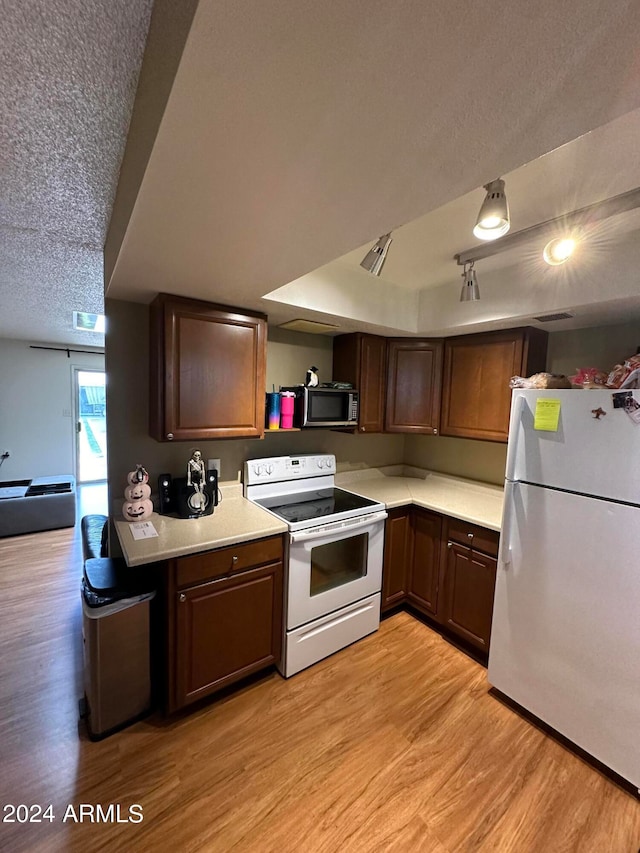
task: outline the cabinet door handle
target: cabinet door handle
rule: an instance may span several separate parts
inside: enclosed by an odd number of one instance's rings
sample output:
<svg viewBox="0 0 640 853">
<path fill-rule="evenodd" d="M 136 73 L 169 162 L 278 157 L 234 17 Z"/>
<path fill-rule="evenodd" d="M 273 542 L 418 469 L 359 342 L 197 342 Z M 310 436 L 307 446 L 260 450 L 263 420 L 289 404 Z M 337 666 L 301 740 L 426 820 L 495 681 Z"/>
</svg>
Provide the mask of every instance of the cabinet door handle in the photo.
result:
<svg viewBox="0 0 640 853">
<path fill-rule="evenodd" d="M 433 428 L 433 434 L 438 434 L 438 430 L 437 428 Z"/>
<path fill-rule="evenodd" d="M 453 542 L 452 541 L 448 541 L 447 544 L 447 546 L 450 550 L 453 546 Z"/>
<path fill-rule="evenodd" d="M 180 603 L 184 603 L 186 600 L 186 596 L 184 593 L 180 593 L 179 597 L 179 601 Z"/>
<path fill-rule="evenodd" d="M 172 433 L 168 433 L 166 436 L 167 440 L 172 441 L 174 437 L 174 434 Z"/>
<path fill-rule="evenodd" d="M 467 536 L 469 540 L 473 540 L 474 536 L 474 534 L 472 533 L 468 533 Z"/>
<path fill-rule="evenodd" d="M 234 555 L 232 557 L 232 564 L 237 564 L 238 560 L 238 556 Z"/>
</svg>

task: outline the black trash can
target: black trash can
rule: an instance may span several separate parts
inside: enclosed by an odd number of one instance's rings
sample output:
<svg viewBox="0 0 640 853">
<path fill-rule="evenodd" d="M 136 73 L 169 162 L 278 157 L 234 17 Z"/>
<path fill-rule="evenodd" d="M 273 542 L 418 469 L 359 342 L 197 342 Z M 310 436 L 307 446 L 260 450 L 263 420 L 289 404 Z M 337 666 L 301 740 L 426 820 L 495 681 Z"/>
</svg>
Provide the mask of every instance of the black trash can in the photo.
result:
<svg viewBox="0 0 640 853">
<path fill-rule="evenodd" d="M 86 719 L 89 737 L 98 740 L 145 716 L 151 709 L 150 642 L 150 601 L 156 595 L 147 572 L 126 567 L 125 561 L 109 558 L 92 558 L 85 561 L 82 586 L 84 668 L 85 699 L 81 715 Z"/>
</svg>

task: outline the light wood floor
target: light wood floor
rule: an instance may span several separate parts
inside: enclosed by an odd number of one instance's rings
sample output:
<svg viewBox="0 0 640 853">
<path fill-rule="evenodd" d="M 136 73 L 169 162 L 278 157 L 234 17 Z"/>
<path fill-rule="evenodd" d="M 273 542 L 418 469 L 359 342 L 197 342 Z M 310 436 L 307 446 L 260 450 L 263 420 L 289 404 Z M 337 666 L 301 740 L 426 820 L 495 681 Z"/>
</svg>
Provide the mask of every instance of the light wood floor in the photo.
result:
<svg viewBox="0 0 640 853">
<path fill-rule="evenodd" d="M 555 853 L 636 853 L 640 845 L 640 803 L 487 694 L 485 670 L 406 613 L 385 620 L 378 633 L 287 681 L 274 674 L 231 696 L 168 722 L 155 716 L 97 744 L 77 734 L 77 700 L 81 693 L 80 544 L 73 529 L 0 540 L 0 803 L 53 804 L 55 823 L 0 825 L 1 851 L 228 851 L 328 851 L 393 851 Z M 134 802 L 143 805 L 144 819 L 140 824 L 62 824 L 66 805 L 121 803 L 123 819 Z"/>
</svg>

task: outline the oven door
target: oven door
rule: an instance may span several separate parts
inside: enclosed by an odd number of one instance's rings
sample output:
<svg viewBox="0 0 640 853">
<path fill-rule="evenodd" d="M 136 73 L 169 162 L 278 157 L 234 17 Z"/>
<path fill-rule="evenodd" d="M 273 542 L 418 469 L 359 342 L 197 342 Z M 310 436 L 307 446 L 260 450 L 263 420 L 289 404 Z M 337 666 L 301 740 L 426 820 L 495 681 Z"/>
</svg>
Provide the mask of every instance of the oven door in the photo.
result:
<svg viewBox="0 0 640 853">
<path fill-rule="evenodd" d="M 373 594 L 381 590 L 384 541 L 384 521 L 388 514 L 383 511 L 336 523 L 332 523 L 290 534 L 287 610 L 287 629 L 291 630 Z"/>
</svg>

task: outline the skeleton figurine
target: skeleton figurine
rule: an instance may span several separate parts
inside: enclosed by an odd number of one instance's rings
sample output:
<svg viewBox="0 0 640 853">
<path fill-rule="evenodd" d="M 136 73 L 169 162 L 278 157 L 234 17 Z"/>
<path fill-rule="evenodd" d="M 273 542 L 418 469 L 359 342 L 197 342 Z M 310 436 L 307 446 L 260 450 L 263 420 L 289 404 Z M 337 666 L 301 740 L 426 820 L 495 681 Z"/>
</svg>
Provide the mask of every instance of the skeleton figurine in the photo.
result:
<svg viewBox="0 0 640 853">
<path fill-rule="evenodd" d="M 192 509 L 199 512 L 204 512 L 207 501 L 205 491 L 206 473 L 201 451 L 195 449 L 187 465 L 187 485 L 193 487 L 193 494 L 188 498 L 188 502 Z"/>
</svg>

